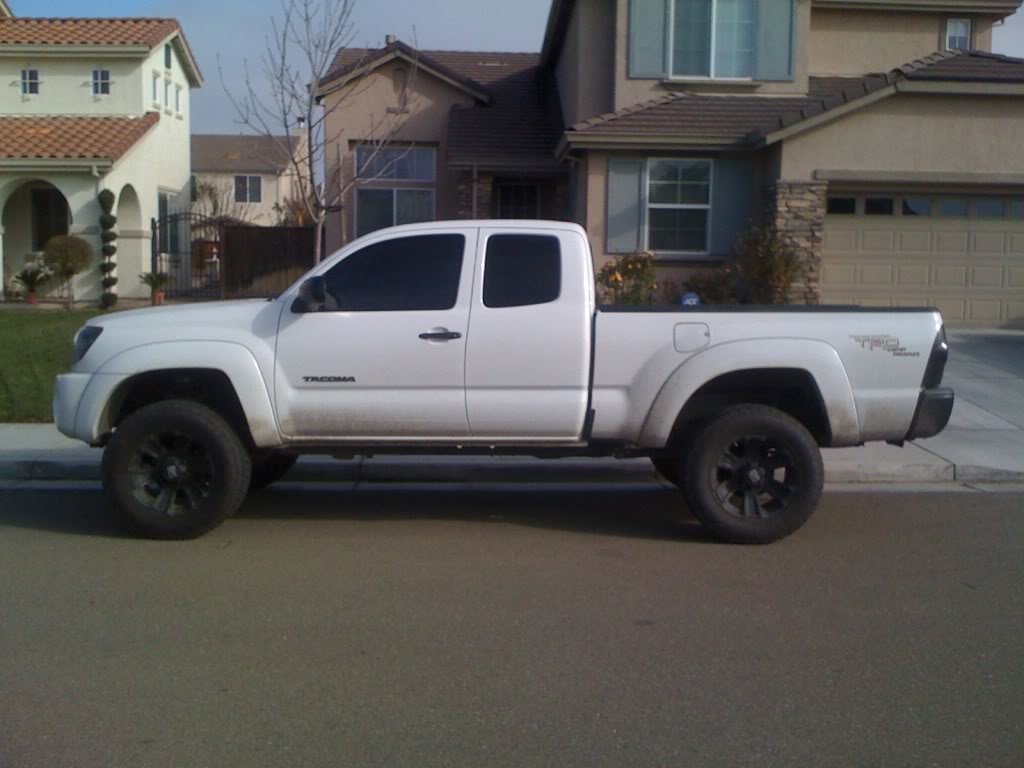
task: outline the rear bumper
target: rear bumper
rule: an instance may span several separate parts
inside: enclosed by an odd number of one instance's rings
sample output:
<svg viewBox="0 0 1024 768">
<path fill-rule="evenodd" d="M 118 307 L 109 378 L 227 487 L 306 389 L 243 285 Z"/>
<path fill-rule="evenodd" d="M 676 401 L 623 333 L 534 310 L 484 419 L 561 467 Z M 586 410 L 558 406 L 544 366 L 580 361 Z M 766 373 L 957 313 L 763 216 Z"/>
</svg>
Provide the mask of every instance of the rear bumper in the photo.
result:
<svg viewBox="0 0 1024 768">
<path fill-rule="evenodd" d="M 953 389 L 945 388 L 922 389 L 911 426 L 905 440 L 923 439 L 931 437 L 940 433 L 947 425 L 950 419 L 955 397 Z"/>
</svg>

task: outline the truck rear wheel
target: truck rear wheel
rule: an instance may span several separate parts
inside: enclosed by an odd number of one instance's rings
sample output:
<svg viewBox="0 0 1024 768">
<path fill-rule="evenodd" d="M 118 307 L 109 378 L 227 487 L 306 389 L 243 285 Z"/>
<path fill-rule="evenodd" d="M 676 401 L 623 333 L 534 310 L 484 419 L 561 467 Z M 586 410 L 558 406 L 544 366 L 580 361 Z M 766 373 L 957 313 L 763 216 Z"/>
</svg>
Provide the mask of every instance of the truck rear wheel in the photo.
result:
<svg viewBox="0 0 1024 768">
<path fill-rule="evenodd" d="M 693 513 L 717 537 L 733 543 L 764 544 L 784 538 L 805 524 L 816 508 L 823 488 L 824 470 L 820 451 L 813 437 L 800 422 L 778 409 L 760 405 L 741 405 L 726 409 L 696 436 L 686 466 L 684 493 Z"/>
<path fill-rule="evenodd" d="M 186 400 L 169 400 L 147 406 L 130 415 L 114 432 L 104 452 L 102 472 L 104 487 L 112 499 L 114 507 L 147 536 L 164 539 L 187 539 L 197 537 L 216 527 L 239 508 L 249 487 L 251 468 L 249 455 L 234 431 L 224 419 L 206 406 Z"/>
</svg>

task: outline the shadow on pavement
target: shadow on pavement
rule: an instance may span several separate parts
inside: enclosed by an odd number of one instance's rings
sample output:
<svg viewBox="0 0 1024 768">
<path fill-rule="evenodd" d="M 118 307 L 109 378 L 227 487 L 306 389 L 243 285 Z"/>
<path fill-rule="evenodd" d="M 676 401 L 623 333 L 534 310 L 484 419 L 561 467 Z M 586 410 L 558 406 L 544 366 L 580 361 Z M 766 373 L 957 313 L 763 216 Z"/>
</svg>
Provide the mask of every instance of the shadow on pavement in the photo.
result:
<svg viewBox="0 0 1024 768">
<path fill-rule="evenodd" d="M 352 522 L 397 521 L 436 521 L 493 522 L 562 531 L 638 538 L 713 542 L 689 513 L 679 493 L 672 490 L 530 490 L 500 491 L 385 488 L 370 491 L 283 487 L 251 494 L 236 517 L 242 520 L 306 520 Z M 66 490 L 12 489 L 0 491 L 0 527 L 22 528 L 76 535 L 133 538 L 132 532 L 123 525 L 100 490 Z"/>
</svg>

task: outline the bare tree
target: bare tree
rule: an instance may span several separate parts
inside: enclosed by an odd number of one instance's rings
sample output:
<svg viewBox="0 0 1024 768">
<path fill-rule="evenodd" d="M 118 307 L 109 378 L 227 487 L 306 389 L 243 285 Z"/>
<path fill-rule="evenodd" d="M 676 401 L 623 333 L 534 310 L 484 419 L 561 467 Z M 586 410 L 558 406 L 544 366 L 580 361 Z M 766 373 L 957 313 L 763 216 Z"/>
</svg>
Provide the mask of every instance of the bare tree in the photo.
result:
<svg viewBox="0 0 1024 768">
<path fill-rule="evenodd" d="M 280 16 L 272 18 L 272 33 L 268 36 L 262 62 L 264 90 L 255 86 L 247 60 L 245 66 L 243 95 L 235 97 L 224 83 L 221 69 L 222 84 L 240 124 L 256 134 L 272 139 L 279 156 L 287 157 L 299 190 L 295 198 L 305 209 L 306 217 L 315 227 L 315 261 L 321 261 L 323 225 L 330 212 L 343 204 L 351 188 L 368 177 L 358 168 L 347 174 L 342 164 L 327 154 L 343 138 L 341 129 L 332 129 L 331 115 L 350 107 L 368 84 L 358 77 L 333 90 L 328 105 L 321 97 L 337 55 L 352 46 L 356 33 L 352 18 L 357 0 L 280 0 Z M 388 175 L 411 146 L 405 146 L 400 153 L 385 153 L 412 112 L 406 100 L 415 69 L 413 65 L 394 108 L 388 108 L 382 116 L 372 115 L 367 135 L 353 136 L 349 140 L 363 147 L 363 167 L 373 170 L 372 179 Z M 291 139 L 298 128 L 306 131 L 306 141 L 296 148 Z M 330 166 L 319 179 L 317 169 Z"/>
<path fill-rule="evenodd" d="M 226 182 L 220 183 L 207 179 L 197 181 L 193 191 L 192 212 L 212 219 L 242 223 L 253 223 L 255 213 L 251 204 L 236 202 L 233 186 Z"/>
</svg>

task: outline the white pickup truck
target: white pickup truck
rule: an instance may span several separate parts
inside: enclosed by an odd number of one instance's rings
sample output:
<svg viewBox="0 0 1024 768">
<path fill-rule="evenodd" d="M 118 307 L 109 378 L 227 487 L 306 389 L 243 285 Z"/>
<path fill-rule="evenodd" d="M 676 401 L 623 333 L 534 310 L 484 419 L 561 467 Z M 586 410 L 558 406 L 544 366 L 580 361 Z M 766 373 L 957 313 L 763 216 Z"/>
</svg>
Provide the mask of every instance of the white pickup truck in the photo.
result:
<svg viewBox="0 0 1024 768">
<path fill-rule="evenodd" d="M 688 508 L 717 536 L 732 542 L 763 543 L 787 536 L 806 522 L 819 501 L 824 479 L 820 449 L 934 436 L 949 422 L 954 393 L 940 386 L 948 351 L 941 316 L 933 309 L 866 310 L 854 307 L 597 307 L 591 254 L 584 230 L 574 224 L 534 221 L 471 221 L 411 225 L 376 232 L 343 248 L 276 299 L 198 304 L 113 313 L 92 320 L 77 333 L 75 367 L 57 380 L 53 413 L 60 432 L 105 449 L 102 478 L 114 505 L 150 536 L 190 538 L 212 529 L 237 510 L 250 490 L 280 480 L 301 453 L 345 457 L 385 453 L 523 454 L 539 457 L 593 456 L 650 457 L 664 476 L 682 489 Z"/>
</svg>

